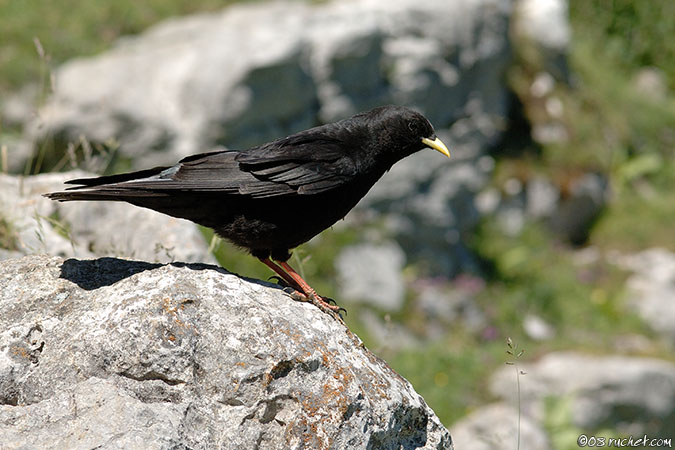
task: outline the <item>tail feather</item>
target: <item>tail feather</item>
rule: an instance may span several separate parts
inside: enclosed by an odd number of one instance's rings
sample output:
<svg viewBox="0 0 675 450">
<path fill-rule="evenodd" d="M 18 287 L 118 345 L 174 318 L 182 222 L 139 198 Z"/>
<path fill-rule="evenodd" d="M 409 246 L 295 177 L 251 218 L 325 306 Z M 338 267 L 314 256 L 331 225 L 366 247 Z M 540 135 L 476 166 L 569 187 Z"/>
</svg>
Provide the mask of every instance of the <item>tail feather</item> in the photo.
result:
<svg viewBox="0 0 675 450">
<path fill-rule="evenodd" d="M 159 174 L 169 167 L 156 167 L 156 168 L 123 174 L 90 178 L 86 178 L 70 180 L 65 182 L 67 184 L 74 184 L 79 186 L 68 187 L 65 191 L 42 194 L 43 196 L 55 201 L 72 201 L 87 200 L 94 201 L 98 200 L 111 201 L 129 201 L 130 197 L 136 198 L 143 197 L 152 197 L 161 196 L 161 194 L 149 191 L 137 190 L 130 191 L 120 184 L 128 181 L 139 180 L 155 176 Z"/>
<path fill-rule="evenodd" d="M 66 201 L 126 201 L 130 202 L 133 199 L 137 199 L 145 197 L 157 197 L 166 196 L 166 194 L 148 191 L 141 191 L 137 190 L 133 191 L 121 189 L 88 189 L 83 187 L 81 190 L 55 192 L 43 194 L 44 197 L 61 202 Z"/>
<path fill-rule="evenodd" d="M 149 169 L 123 174 L 104 176 L 92 178 L 84 178 L 71 180 L 64 182 L 67 184 L 71 184 L 82 185 L 80 186 L 70 187 L 67 189 L 80 189 L 86 187 L 91 187 L 117 183 L 145 178 L 157 175 L 169 167 L 154 167 L 156 168 Z"/>
</svg>

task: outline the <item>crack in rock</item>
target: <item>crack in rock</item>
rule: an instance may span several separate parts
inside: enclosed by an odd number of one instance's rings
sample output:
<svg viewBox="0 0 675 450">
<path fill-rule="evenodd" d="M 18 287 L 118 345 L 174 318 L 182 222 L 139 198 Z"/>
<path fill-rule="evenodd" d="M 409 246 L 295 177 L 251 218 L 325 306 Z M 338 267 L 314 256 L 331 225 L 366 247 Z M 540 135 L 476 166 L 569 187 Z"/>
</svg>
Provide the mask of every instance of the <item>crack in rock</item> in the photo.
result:
<svg viewBox="0 0 675 450">
<path fill-rule="evenodd" d="M 173 386 L 186 383 L 186 381 L 178 379 L 172 379 L 163 374 L 156 371 L 150 371 L 140 376 L 134 375 L 126 371 L 121 372 L 117 374 L 119 375 L 136 381 L 152 381 L 156 380 L 161 381 L 166 384 Z"/>
</svg>

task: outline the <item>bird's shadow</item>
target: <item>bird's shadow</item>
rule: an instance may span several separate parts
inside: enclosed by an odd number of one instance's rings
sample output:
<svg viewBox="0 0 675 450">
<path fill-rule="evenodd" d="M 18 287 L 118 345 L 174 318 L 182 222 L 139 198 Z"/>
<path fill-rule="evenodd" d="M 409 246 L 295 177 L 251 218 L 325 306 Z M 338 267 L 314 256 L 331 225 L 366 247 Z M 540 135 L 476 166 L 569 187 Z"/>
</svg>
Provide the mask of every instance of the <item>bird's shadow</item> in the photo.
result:
<svg viewBox="0 0 675 450">
<path fill-rule="evenodd" d="M 128 260 L 111 257 L 102 257 L 97 259 L 83 260 L 72 258 L 65 260 L 61 266 L 60 278 L 65 279 L 77 285 L 84 290 L 94 290 L 102 287 L 109 286 L 134 275 L 145 271 L 157 269 L 168 265 L 176 267 L 183 267 L 193 270 L 210 270 L 218 272 L 224 275 L 232 274 L 246 281 L 269 287 L 280 287 L 275 284 L 256 279 L 244 277 L 230 272 L 223 268 L 212 264 L 175 262 L 167 264 Z"/>
</svg>

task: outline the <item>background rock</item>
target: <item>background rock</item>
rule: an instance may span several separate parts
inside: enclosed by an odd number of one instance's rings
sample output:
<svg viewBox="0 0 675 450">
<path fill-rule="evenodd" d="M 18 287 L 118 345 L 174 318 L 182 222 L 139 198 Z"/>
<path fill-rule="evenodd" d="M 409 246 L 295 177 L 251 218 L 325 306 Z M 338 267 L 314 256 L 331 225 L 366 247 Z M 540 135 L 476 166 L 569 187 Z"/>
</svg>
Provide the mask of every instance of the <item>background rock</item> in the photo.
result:
<svg viewBox="0 0 675 450">
<path fill-rule="evenodd" d="M 571 31 L 569 21 L 568 0 L 517 0 L 515 10 L 515 24 L 514 29 L 520 39 L 526 40 L 528 44 L 533 46 L 540 55 L 540 61 L 545 62 L 544 67 L 559 78 L 564 78 L 568 76 L 567 55 L 571 37 Z"/>
<path fill-rule="evenodd" d="M 628 297 L 628 305 L 643 318 L 646 324 L 654 330 L 662 334 L 671 345 L 675 345 L 675 253 L 662 248 L 653 248 L 631 255 L 620 256 L 616 261 L 620 266 L 635 273 L 627 279 Z"/>
<path fill-rule="evenodd" d="M 386 103 L 424 106 L 425 115 L 441 130 L 461 119 L 452 140 L 486 143 L 496 136 L 498 119 L 507 113 L 507 92 L 501 78 L 510 58 L 507 36 L 510 2 L 503 0 L 430 1 L 396 0 L 385 4 L 372 0 L 352 0 L 315 5 L 298 2 L 272 2 L 236 5 L 215 14 L 204 14 L 163 22 L 139 36 L 124 39 L 114 49 L 99 56 L 70 62 L 57 69 L 55 94 L 41 112 L 36 137 L 46 130 L 67 140 L 77 140 L 81 133 L 99 143 L 114 137 L 121 143 L 120 152 L 133 158 L 136 167 L 171 162 L 181 156 L 205 150 L 221 142 L 238 149 L 259 144 L 322 122 L 332 121 Z"/>
<path fill-rule="evenodd" d="M 440 338 L 451 328 L 461 326 L 474 333 L 479 334 L 484 330 L 488 322 L 484 311 L 476 304 L 475 297 L 484 287 L 482 280 L 470 276 L 462 275 L 455 279 L 452 287 L 434 282 L 434 280 L 417 280 L 412 288 L 415 295 L 412 301 L 412 309 L 423 317 L 424 327 L 424 334 L 431 340 Z"/>
<path fill-rule="evenodd" d="M 497 403 L 481 407 L 453 425 L 452 429 L 455 442 L 458 448 L 465 450 L 488 450 L 497 449 L 508 450 L 512 449 L 545 450 L 552 448 L 548 438 L 542 426 L 526 416 L 522 417 L 518 424 L 518 410 L 508 405 L 501 403 Z M 520 442 L 518 442 L 518 435 L 520 431 Z"/>
<path fill-rule="evenodd" d="M 569 418 L 571 424 L 583 430 L 608 428 L 616 431 L 622 435 L 647 433 L 656 436 L 668 437 L 672 430 L 672 424 L 675 419 L 675 364 L 664 360 L 623 356 L 592 356 L 568 352 L 548 353 L 538 362 L 518 365 L 518 369 L 527 373 L 521 376 L 520 393 L 523 413 L 540 422 L 544 421 L 544 402 L 547 397 L 570 399 L 571 403 Z M 491 388 L 493 394 L 508 401 L 512 406 L 517 404 L 516 374 L 513 367 L 505 367 L 493 376 Z"/>
<path fill-rule="evenodd" d="M 342 324 L 308 304 L 294 302 L 277 288 L 264 283 L 247 281 L 214 266 L 177 264 L 165 265 L 108 258 L 84 260 L 32 256 L 0 262 L 0 398 L 0 440 L 5 448 L 183 448 L 407 448 L 452 449 L 451 437 L 412 386 L 361 345 L 360 340 Z"/>
<path fill-rule="evenodd" d="M 600 215 L 607 202 L 609 194 L 609 181 L 604 174 L 587 173 L 570 183 L 568 196 L 563 198 L 549 221 L 550 228 L 574 244 L 582 244 L 587 240 L 592 224 Z"/>
<path fill-rule="evenodd" d="M 335 262 L 336 268 L 340 282 L 341 298 L 348 300 L 365 302 L 388 311 L 396 311 L 402 307 L 405 293 L 405 286 L 402 272 L 405 262 L 405 255 L 396 244 L 391 242 L 380 246 L 369 244 L 347 247 L 342 250 Z"/>
<path fill-rule="evenodd" d="M 483 166 L 474 158 L 453 157 L 450 163 L 439 159 L 429 152 L 420 152 L 400 162 L 380 180 L 359 204 L 359 208 L 375 211 L 379 221 L 402 248 L 410 262 L 419 263 L 429 274 L 450 276 L 475 269 L 477 263 L 473 254 L 466 246 L 466 235 L 472 231 L 481 218 L 476 207 L 476 196 L 488 183 L 492 168 Z"/>
<path fill-rule="evenodd" d="M 9 225 L 10 238 L 15 242 L 15 254 L 48 253 L 52 255 L 85 257 L 98 256 L 114 256 L 139 258 L 149 261 L 169 262 L 176 260 L 191 262 L 210 262 L 214 259 L 197 227 L 192 223 L 128 204 L 112 202 L 78 202 L 60 203 L 41 197 L 45 193 L 64 189 L 64 181 L 93 175 L 79 171 L 47 174 L 28 177 L 0 175 L 0 215 Z"/>
</svg>

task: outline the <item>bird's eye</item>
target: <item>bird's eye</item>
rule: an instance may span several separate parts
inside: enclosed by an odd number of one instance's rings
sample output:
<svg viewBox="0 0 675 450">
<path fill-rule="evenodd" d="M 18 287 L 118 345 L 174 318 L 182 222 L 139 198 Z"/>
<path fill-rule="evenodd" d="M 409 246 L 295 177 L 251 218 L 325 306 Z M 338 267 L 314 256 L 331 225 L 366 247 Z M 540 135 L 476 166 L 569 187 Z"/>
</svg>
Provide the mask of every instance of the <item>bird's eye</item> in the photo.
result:
<svg viewBox="0 0 675 450">
<path fill-rule="evenodd" d="M 417 123 L 412 121 L 410 122 L 408 122 L 408 127 L 411 132 L 412 133 L 413 133 L 416 137 L 419 132 L 419 127 Z"/>
</svg>

